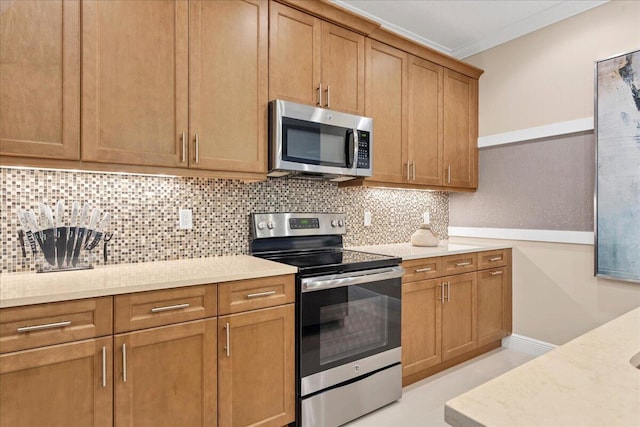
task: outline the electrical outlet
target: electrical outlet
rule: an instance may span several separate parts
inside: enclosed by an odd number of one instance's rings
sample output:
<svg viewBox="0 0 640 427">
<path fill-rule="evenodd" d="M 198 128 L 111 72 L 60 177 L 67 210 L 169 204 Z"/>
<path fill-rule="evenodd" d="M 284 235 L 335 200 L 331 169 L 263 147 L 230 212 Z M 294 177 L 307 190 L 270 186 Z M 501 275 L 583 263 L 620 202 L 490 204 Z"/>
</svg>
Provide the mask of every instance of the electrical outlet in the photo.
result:
<svg viewBox="0 0 640 427">
<path fill-rule="evenodd" d="M 426 224 L 430 223 L 430 215 L 428 211 L 427 211 L 423 213 L 423 223 Z"/>
<path fill-rule="evenodd" d="M 179 209 L 179 228 L 182 229 L 193 229 L 192 211 L 191 209 Z"/>
<path fill-rule="evenodd" d="M 365 211 L 364 214 L 364 226 L 371 226 L 372 224 L 372 217 L 371 212 L 367 211 Z"/>
</svg>

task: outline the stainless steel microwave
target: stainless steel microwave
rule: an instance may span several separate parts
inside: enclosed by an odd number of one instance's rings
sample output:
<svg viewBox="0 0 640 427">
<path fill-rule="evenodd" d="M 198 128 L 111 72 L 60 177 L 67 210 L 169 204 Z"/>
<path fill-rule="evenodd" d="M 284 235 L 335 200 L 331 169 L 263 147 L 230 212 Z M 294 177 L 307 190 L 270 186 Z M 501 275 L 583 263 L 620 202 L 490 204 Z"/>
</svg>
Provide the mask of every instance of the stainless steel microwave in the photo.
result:
<svg viewBox="0 0 640 427">
<path fill-rule="evenodd" d="M 269 176 L 277 177 L 290 174 L 328 178 L 335 181 L 343 181 L 359 177 L 372 176 L 373 119 L 281 100 L 272 100 L 269 105 Z"/>
</svg>

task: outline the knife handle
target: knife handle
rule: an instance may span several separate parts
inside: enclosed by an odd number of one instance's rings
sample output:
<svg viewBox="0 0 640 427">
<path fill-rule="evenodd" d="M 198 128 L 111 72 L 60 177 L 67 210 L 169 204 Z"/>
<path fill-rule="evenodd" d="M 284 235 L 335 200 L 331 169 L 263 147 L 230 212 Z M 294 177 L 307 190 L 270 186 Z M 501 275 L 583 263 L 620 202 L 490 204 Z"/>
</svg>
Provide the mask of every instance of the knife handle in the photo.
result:
<svg viewBox="0 0 640 427">
<path fill-rule="evenodd" d="M 25 234 L 30 245 L 32 253 L 35 256 L 37 253 L 37 248 L 33 233 L 30 231 L 26 231 L 26 233 Z"/>
<path fill-rule="evenodd" d="M 97 232 L 96 234 L 95 232 L 95 237 L 91 243 L 85 248 L 90 251 L 94 249 L 97 245 L 102 237 L 103 233 L 101 232 Z"/>
</svg>

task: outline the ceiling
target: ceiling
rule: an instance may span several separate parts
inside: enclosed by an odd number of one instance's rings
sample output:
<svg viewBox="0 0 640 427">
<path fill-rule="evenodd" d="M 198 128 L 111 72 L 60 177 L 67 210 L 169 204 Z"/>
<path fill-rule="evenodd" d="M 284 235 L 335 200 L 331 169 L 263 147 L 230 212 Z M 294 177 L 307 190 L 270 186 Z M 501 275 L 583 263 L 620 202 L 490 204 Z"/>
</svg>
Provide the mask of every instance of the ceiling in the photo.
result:
<svg viewBox="0 0 640 427">
<path fill-rule="evenodd" d="M 460 59 L 467 57 L 575 15 L 607 2 L 608 0 L 553 1 L 549 0 L 534 1 L 530 0 L 386 0 L 330 0 L 333 2 L 352 11 L 381 23 L 382 27 L 400 34 L 408 38 Z"/>
</svg>

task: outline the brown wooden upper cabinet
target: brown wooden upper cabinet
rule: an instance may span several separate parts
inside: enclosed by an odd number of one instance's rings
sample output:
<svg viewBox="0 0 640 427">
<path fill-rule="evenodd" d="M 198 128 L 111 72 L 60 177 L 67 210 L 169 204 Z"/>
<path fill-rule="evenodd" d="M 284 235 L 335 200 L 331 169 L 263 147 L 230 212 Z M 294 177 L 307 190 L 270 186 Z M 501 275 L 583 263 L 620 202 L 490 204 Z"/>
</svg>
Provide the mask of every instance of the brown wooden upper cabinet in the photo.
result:
<svg viewBox="0 0 640 427">
<path fill-rule="evenodd" d="M 135 2 L 121 1 L 85 1 L 83 5 L 82 160 L 101 162 L 156 166 L 182 167 L 237 172 L 266 172 L 267 61 L 268 57 L 268 3 L 257 0 L 229 1 L 167 1 L 143 0 Z"/>
<path fill-rule="evenodd" d="M 79 159 L 80 127 L 80 10 L 79 0 L 37 2 L 3 2 L 0 11 L 0 156 L 14 156 L 56 159 Z"/>
<path fill-rule="evenodd" d="M 282 99 L 309 105 L 314 105 L 355 114 L 364 114 L 365 39 L 362 35 L 324 21 L 302 12 L 272 1 L 270 4 L 269 99 Z"/>
</svg>

